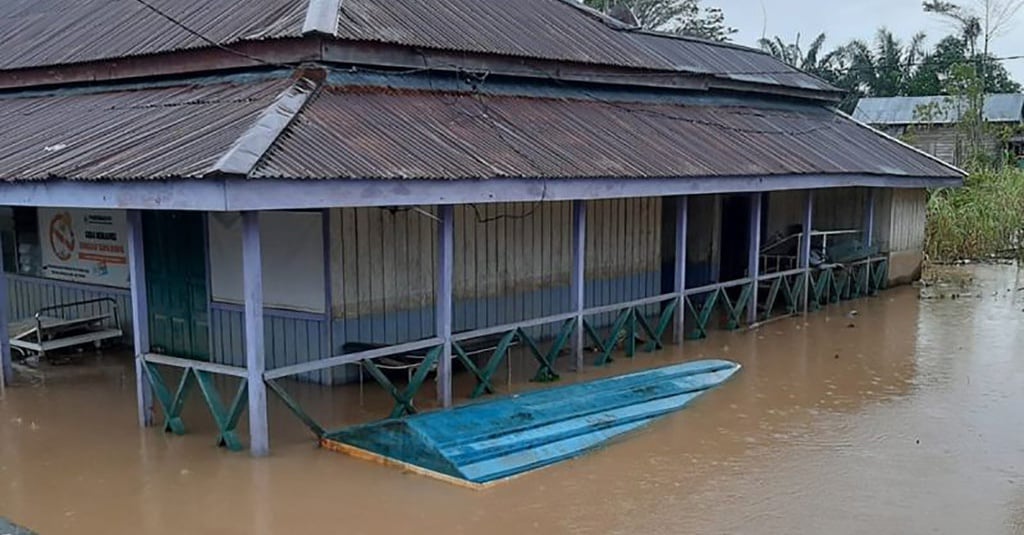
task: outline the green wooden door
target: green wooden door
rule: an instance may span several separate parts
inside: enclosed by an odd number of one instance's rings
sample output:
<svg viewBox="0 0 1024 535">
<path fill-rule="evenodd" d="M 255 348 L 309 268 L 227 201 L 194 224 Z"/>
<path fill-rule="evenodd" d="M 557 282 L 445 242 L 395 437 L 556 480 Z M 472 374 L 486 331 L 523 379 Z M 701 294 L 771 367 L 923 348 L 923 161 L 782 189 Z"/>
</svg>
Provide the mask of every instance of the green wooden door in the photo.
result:
<svg viewBox="0 0 1024 535">
<path fill-rule="evenodd" d="M 143 226 L 151 345 L 154 351 L 177 357 L 205 360 L 209 359 L 209 321 L 205 251 L 205 229 L 201 214 L 186 212 L 144 212 Z"/>
</svg>

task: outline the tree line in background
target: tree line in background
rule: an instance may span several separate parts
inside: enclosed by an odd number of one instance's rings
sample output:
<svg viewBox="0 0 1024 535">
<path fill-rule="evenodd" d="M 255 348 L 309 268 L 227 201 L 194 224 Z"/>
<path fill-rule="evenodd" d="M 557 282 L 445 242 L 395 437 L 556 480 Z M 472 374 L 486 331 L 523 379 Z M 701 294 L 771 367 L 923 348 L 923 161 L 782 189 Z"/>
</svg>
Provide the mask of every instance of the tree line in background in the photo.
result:
<svg viewBox="0 0 1024 535">
<path fill-rule="evenodd" d="M 1010 27 L 1010 23 L 1024 4 L 1024 0 L 976 0 L 970 5 L 939 0 L 923 2 L 923 9 L 950 22 L 953 33 L 941 39 L 930 50 L 925 47 L 925 33 L 918 33 L 907 39 L 901 39 L 885 28 L 878 29 L 873 41 L 855 40 L 826 52 L 826 34 L 820 34 L 804 49 L 798 36 L 795 42 L 787 43 L 778 37 L 761 39 L 759 43 L 762 49 L 783 61 L 822 78 L 850 94 L 842 106 L 847 111 L 851 111 L 860 97 L 959 95 L 963 90 L 963 84 L 976 77 L 983 93 L 1012 93 L 1021 91 L 1021 85 L 1013 79 L 1001 61 L 990 52 L 990 44 Z"/>
</svg>

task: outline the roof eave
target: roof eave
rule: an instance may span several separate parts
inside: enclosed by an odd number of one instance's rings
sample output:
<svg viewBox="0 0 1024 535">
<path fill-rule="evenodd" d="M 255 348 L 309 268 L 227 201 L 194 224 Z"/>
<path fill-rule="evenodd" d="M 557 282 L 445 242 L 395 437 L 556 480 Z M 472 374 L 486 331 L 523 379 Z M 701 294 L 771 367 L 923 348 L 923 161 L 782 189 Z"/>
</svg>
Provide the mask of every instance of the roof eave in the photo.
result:
<svg viewBox="0 0 1024 535">
<path fill-rule="evenodd" d="M 539 202 L 760 192 L 855 187 L 918 189 L 961 186 L 964 178 L 850 174 L 846 175 L 800 175 L 658 178 L 619 180 L 612 178 L 523 178 L 464 180 L 387 180 L 353 179 L 318 180 L 220 178 L 182 180 L 122 180 L 90 181 L 44 180 L 17 182 L 0 182 L 0 199 L 8 206 L 214 211 L 269 210 L 512 202 Z"/>
</svg>

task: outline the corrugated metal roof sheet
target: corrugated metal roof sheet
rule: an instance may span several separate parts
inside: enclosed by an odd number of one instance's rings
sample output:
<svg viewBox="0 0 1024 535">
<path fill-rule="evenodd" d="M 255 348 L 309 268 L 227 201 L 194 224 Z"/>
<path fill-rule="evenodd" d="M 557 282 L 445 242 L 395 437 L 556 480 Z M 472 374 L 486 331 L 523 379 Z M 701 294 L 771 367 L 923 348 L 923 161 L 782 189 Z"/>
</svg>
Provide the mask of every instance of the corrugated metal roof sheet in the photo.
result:
<svg viewBox="0 0 1024 535">
<path fill-rule="evenodd" d="M 906 125 L 918 123 L 939 124 L 949 124 L 957 122 L 968 106 L 961 100 L 946 96 L 920 97 L 863 98 L 859 101 L 854 116 L 858 120 L 873 125 Z M 1024 120 L 1024 94 L 995 94 L 986 96 L 984 107 L 984 118 L 990 122 L 1007 122 L 1018 123 Z"/>
<path fill-rule="evenodd" d="M 138 2 L 129 0 L 3 0 L 0 4 L 0 34 L 3 38 L 0 48 L 0 70 L 75 63 L 97 60 L 144 55 L 175 50 L 208 47 L 208 43 L 153 12 Z M 308 0 L 146 0 L 151 4 L 188 27 L 216 42 L 227 44 L 244 41 L 300 36 Z"/>
<path fill-rule="evenodd" d="M 614 28 L 595 14 L 570 4 L 571 0 L 518 0 L 514 2 L 482 0 L 437 0 L 429 2 L 410 0 L 344 0 L 339 21 L 338 38 L 388 43 L 455 51 L 502 54 L 525 57 L 660 70 L 719 74 L 729 79 L 826 91 L 839 91 L 821 80 L 802 72 L 758 50 L 704 40 Z"/>
<path fill-rule="evenodd" d="M 767 54 L 749 48 L 653 33 L 635 32 L 629 35 L 634 40 L 648 47 L 666 59 L 678 70 L 707 73 L 729 73 L 725 77 L 739 81 L 784 86 L 823 91 L 837 90 L 826 82 L 786 64 Z"/>
<path fill-rule="evenodd" d="M 657 69 L 672 69 L 671 63 L 653 54 L 650 50 L 581 10 L 560 0 L 519 0 L 515 2 L 482 0 L 437 0 L 429 2 L 410 0 L 348 0 L 343 2 L 337 36 L 343 39 L 389 43 L 444 50 L 488 53 L 624 66 L 641 66 Z"/>
<path fill-rule="evenodd" d="M 771 110 L 747 107 L 687 106 L 668 104 L 625 104 L 598 101 L 457 94 L 395 90 L 326 88 L 316 95 L 264 159 L 253 176 L 278 177 L 462 179 L 502 177 L 545 178 L 601 177 L 632 178 L 790 175 L 795 174 L 867 174 L 924 177 L 960 177 L 960 173 L 937 161 L 821 107 L 807 107 L 797 111 Z"/>
<path fill-rule="evenodd" d="M 801 72 L 757 50 L 725 44 L 632 31 L 563 0 L 343 0 L 338 20 L 337 37 L 342 40 L 377 42 L 441 50 L 480 53 L 672 72 L 713 73 L 728 79 L 823 91 L 838 91 L 816 78 Z M 210 44 L 133 0 L 6 0 L 0 3 L 0 70 L 59 65 L 206 47 Z M 185 26 L 221 44 L 301 36 L 309 0 L 145 0 Z"/>
<path fill-rule="evenodd" d="M 624 103 L 582 99 L 497 96 L 412 90 L 327 86 L 315 93 L 251 171 L 251 178 L 367 179 L 570 178 L 669 178 L 811 174 L 864 174 L 922 177 L 960 177 L 958 171 L 821 107 L 807 106 L 779 109 L 658 103 Z M 64 92 L 55 96 L 0 98 L 0 147 L 0 178 L 7 180 L 63 179 L 133 179 L 200 178 L 215 171 L 216 163 L 294 83 L 290 78 L 250 83 L 221 83 L 99 93 Z"/>
<path fill-rule="evenodd" d="M 43 179 L 53 177 L 74 179 L 190 178 L 203 176 L 290 83 L 288 79 L 249 84 L 190 85 L 157 89 L 29 98 L 0 98 L 0 148 L 0 180 Z"/>
</svg>

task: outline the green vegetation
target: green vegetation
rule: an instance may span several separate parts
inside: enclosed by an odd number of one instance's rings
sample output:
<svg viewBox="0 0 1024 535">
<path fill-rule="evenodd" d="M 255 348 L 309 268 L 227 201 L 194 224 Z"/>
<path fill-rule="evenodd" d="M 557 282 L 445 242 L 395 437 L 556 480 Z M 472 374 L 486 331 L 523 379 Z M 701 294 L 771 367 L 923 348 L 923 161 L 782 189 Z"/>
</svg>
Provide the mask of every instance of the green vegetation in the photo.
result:
<svg viewBox="0 0 1024 535">
<path fill-rule="evenodd" d="M 1024 259 L 1024 174 L 1024 170 L 1007 166 L 1001 170 L 983 169 L 971 175 L 964 188 L 940 190 L 931 193 L 928 205 L 928 221 L 926 239 L 926 251 L 931 261 L 942 262 L 962 259 L 1013 258 Z"/>
<path fill-rule="evenodd" d="M 789 43 L 778 37 L 761 39 L 758 44 L 765 51 L 779 59 L 817 76 L 848 93 L 840 108 L 851 113 L 861 97 L 921 96 L 950 95 L 948 82 L 965 64 L 974 67 L 985 93 L 1012 93 L 1021 91 L 1021 86 L 1012 77 L 1001 61 L 991 53 L 991 43 L 1012 28 L 1016 16 L 1024 7 L 1024 0 L 966 0 L 958 2 L 933 0 L 923 2 L 922 9 L 948 22 L 951 33 L 937 41 L 933 47 L 926 47 L 926 34 L 918 33 L 904 41 L 885 28 L 879 29 L 872 40 L 857 39 L 829 50 L 825 48 L 827 36 L 820 33 L 804 50 L 798 34 L 795 42 Z"/>
<path fill-rule="evenodd" d="M 628 9 L 640 26 L 646 29 L 699 37 L 719 41 L 728 41 L 737 30 L 725 24 L 725 15 L 720 8 L 702 6 L 700 0 L 582 0 L 585 5 L 606 13 L 612 13 L 617 9 Z"/>
<path fill-rule="evenodd" d="M 942 93 L 948 95 L 947 100 L 935 109 L 920 109 L 915 112 L 926 126 L 932 113 L 947 115 L 950 110 L 960 118 L 955 126 L 958 151 L 970 176 L 962 189 L 934 191 L 929 197 L 926 242 L 926 252 L 932 261 L 940 262 L 964 259 L 1024 258 L 1024 170 L 1011 154 L 993 151 L 985 140 L 996 137 L 1004 147 L 1009 138 L 1020 132 L 1020 128 L 999 128 L 982 120 L 982 110 L 985 94 L 982 79 L 976 65 L 957 64 L 950 71 L 950 75 L 942 85 Z M 912 128 L 906 135 L 914 136 Z"/>
</svg>

